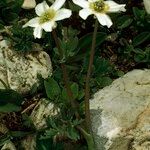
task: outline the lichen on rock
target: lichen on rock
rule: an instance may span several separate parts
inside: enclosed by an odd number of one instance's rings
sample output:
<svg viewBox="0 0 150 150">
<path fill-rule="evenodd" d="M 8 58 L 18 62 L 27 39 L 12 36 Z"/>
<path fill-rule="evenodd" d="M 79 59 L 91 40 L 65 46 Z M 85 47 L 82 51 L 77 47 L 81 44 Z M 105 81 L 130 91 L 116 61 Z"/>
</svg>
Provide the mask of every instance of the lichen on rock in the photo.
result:
<svg viewBox="0 0 150 150">
<path fill-rule="evenodd" d="M 54 107 L 54 104 L 49 102 L 49 101 L 43 98 L 42 98 L 35 107 L 32 112 L 30 117 L 36 128 L 37 129 L 41 129 L 46 127 L 47 126 L 46 122 L 46 118 L 51 117 L 57 115 L 59 111 L 58 108 Z"/>
<path fill-rule="evenodd" d="M 46 52 L 42 51 L 39 51 L 27 53 L 20 53 L 13 50 L 7 41 L 3 40 L 4 41 L 0 41 L 0 78 L 7 86 L 16 91 L 23 94 L 27 93 L 30 89 L 35 83 L 38 83 L 38 74 L 40 74 L 43 78 L 47 78 L 52 72 L 52 68 L 51 61 L 49 56 Z M 0 83 L 0 88 L 3 89 L 5 88 L 3 83 L 1 81 Z"/>
<path fill-rule="evenodd" d="M 128 73 L 122 77 L 116 80 L 109 86 L 99 91 L 95 94 L 93 99 L 91 99 L 90 104 L 91 113 L 92 119 L 92 123 L 95 140 L 97 146 L 97 150 L 150 150 L 150 118 L 149 120 L 150 112 L 150 70 L 135 70 Z M 104 141 L 103 143 L 100 141 Z"/>
</svg>

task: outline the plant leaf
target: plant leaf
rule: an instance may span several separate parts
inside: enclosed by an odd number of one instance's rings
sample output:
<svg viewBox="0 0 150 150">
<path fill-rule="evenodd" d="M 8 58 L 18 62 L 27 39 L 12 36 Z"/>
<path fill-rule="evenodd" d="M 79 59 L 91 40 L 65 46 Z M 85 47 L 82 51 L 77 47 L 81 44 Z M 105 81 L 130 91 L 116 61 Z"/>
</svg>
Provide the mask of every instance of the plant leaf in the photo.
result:
<svg viewBox="0 0 150 150">
<path fill-rule="evenodd" d="M 59 86 L 57 82 L 52 78 L 48 78 L 48 79 L 44 81 L 44 84 L 47 96 L 49 99 L 54 100 L 58 95 L 59 97 L 59 95 L 61 91 Z"/>
<path fill-rule="evenodd" d="M 88 49 L 86 48 L 90 49 L 87 47 L 91 46 L 93 33 L 89 33 L 87 34 L 81 38 L 80 38 L 78 47 L 81 49 L 85 48 Z M 107 37 L 107 34 L 104 32 L 99 32 L 97 33 L 96 42 L 96 46 L 98 46 L 103 42 L 104 42 Z"/>
<path fill-rule="evenodd" d="M 0 104 L 3 104 L 1 105 L 8 103 L 16 104 L 17 105 L 21 105 L 22 101 L 23 103 L 24 97 L 23 99 L 22 95 L 15 91 L 10 89 L 0 89 Z"/>
<path fill-rule="evenodd" d="M 21 107 L 18 106 L 10 103 L 8 103 L 5 105 L 0 106 L 0 112 L 3 113 L 13 112 L 17 112 L 21 110 Z"/>
<path fill-rule="evenodd" d="M 137 46 L 141 44 L 147 40 L 150 39 L 150 33 L 148 32 L 143 32 L 141 33 L 134 38 L 133 41 L 133 46 Z"/>
</svg>

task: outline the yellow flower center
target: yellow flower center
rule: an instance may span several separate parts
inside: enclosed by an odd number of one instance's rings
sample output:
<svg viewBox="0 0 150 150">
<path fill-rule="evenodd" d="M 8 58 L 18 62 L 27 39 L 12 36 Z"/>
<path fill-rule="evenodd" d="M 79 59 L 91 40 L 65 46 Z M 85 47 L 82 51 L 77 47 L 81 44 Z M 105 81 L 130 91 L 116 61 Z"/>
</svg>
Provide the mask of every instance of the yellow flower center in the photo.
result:
<svg viewBox="0 0 150 150">
<path fill-rule="evenodd" d="M 106 13 L 109 8 L 110 7 L 106 4 L 105 4 L 103 0 L 97 0 L 97 1 L 90 3 L 90 8 L 95 11 L 99 13 Z"/>
<path fill-rule="evenodd" d="M 43 13 L 40 17 L 40 19 L 39 23 L 42 24 L 51 20 L 55 17 L 56 13 L 56 11 L 52 9 L 48 9 L 47 11 Z"/>
</svg>

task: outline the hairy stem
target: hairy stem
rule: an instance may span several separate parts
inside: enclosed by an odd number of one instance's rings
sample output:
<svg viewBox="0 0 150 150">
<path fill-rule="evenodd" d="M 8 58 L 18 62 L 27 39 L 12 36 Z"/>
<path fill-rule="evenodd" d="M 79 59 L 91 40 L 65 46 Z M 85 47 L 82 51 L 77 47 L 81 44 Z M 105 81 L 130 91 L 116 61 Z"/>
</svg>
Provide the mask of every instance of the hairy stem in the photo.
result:
<svg viewBox="0 0 150 150">
<path fill-rule="evenodd" d="M 90 55 L 89 64 L 86 78 L 85 89 L 85 119 L 88 131 L 91 133 L 91 123 L 90 110 L 89 106 L 90 92 L 90 84 L 89 86 L 91 74 L 92 70 L 92 68 L 94 57 L 95 52 L 96 38 L 98 27 L 98 23 L 97 18 L 95 24 L 94 29 L 92 43 Z"/>
<path fill-rule="evenodd" d="M 79 115 L 77 111 L 77 108 L 74 101 L 73 94 L 70 87 L 69 82 L 69 81 L 66 65 L 63 63 L 61 63 L 61 66 L 63 74 L 63 78 L 67 93 L 68 96 L 70 100 L 71 106 L 75 112 L 76 118 L 79 118 Z M 54 39 L 60 55 L 60 59 L 64 58 L 63 57 L 63 51 L 60 45 L 59 40 L 55 31 L 54 29 L 52 32 L 52 34 Z"/>
</svg>

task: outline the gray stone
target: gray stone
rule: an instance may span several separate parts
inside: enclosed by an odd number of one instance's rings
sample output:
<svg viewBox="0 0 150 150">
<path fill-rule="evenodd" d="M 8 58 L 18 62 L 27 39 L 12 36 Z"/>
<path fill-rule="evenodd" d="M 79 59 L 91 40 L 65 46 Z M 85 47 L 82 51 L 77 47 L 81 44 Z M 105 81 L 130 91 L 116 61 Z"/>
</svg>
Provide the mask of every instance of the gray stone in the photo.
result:
<svg viewBox="0 0 150 150">
<path fill-rule="evenodd" d="M 49 101 L 43 98 L 43 99 L 40 100 L 33 110 L 31 114 L 31 118 L 36 128 L 39 129 L 45 128 L 47 126 L 46 123 L 46 118 L 49 117 L 57 115 L 59 110 L 58 108 L 54 107 L 54 104 L 49 102 Z"/>
<path fill-rule="evenodd" d="M 91 99 L 90 104 L 91 115 L 92 121 L 92 126 L 95 139 L 96 147 L 97 145 L 97 150 L 150 150 L 150 92 L 150 70 L 135 70 L 128 73 L 122 77 L 116 80 L 110 85 L 99 91 L 95 94 L 93 99 Z"/>
<path fill-rule="evenodd" d="M 43 78 L 47 78 L 48 76 L 52 74 L 52 70 L 51 61 L 49 56 L 46 52 L 42 51 L 39 51 L 27 53 L 20 53 L 13 50 L 12 50 L 11 46 L 7 41 L 3 40 L 4 41 L 0 41 L 0 89 L 4 89 L 5 87 L 3 83 L 3 82 L 9 87 L 14 90 L 18 91 L 20 93 L 24 94 L 28 92 L 32 86 L 36 83 L 38 83 L 38 79 L 37 75 L 40 74 Z"/>
</svg>

